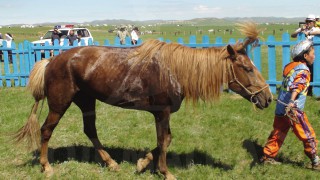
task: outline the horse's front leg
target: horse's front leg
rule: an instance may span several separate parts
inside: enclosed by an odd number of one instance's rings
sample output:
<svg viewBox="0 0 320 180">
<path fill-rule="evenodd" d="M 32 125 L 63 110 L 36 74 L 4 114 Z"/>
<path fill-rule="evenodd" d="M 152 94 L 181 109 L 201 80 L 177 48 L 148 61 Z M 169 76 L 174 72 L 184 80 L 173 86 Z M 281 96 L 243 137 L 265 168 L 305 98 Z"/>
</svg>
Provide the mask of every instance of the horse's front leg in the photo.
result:
<svg viewBox="0 0 320 180">
<path fill-rule="evenodd" d="M 156 123 L 157 139 L 157 148 L 156 148 L 150 153 L 148 153 L 144 159 L 139 159 L 137 165 L 137 171 L 140 172 L 149 164 L 151 160 L 154 160 L 160 172 L 164 175 L 166 179 L 175 179 L 175 178 L 168 170 L 166 160 L 167 148 L 170 144 L 171 140 L 171 135 L 169 122 L 170 118 L 170 109 L 169 107 L 162 110 L 164 111 L 158 112 L 153 112 L 155 119 Z"/>
</svg>

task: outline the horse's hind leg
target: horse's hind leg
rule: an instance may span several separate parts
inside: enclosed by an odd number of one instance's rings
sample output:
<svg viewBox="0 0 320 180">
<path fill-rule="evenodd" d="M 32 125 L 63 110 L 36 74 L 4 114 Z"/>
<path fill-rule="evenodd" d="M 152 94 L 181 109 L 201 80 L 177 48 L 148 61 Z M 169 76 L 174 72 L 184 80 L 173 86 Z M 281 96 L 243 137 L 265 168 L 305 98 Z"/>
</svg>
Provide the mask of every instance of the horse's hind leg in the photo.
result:
<svg viewBox="0 0 320 180">
<path fill-rule="evenodd" d="M 74 101 L 76 104 L 81 110 L 82 111 L 84 128 L 84 132 L 93 144 L 95 148 L 98 152 L 102 159 L 107 165 L 110 170 L 116 171 L 120 170 L 118 165 L 103 148 L 102 144 L 101 143 L 98 138 L 95 122 L 96 118 L 95 107 L 95 99 L 80 93 L 79 93 L 75 96 Z"/>
<path fill-rule="evenodd" d="M 48 143 L 51 137 L 53 130 L 54 130 L 65 111 L 65 110 L 61 113 L 58 113 L 50 109 L 47 117 L 46 120 L 41 128 L 41 147 L 40 151 L 41 151 L 40 159 L 40 163 L 42 166 L 42 171 L 47 175 L 45 176 L 50 176 L 53 174 L 53 170 L 49 163 L 48 158 Z M 68 105 L 65 109 L 70 106 Z"/>
<path fill-rule="evenodd" d="M 169 122 L 170 118 L 170 109 L 169 107 L 164 110 L 160 112 L 153 112 L 155 118 L 157 135 L 157 147 L 149 153 L 148 153 L 144 159 L 139 159 L 137 165 L 137 171 L 140 172 L 149 164 L 151 160 L 155 160 L 154 161 L 159 169 L 160 173 L 164 175 L 166 179 L 175 179 L 175 178 L 168 170 L 166 161 L 167 147 L 170 145 L 171 141 L 171 135 Z"/>
</svg>

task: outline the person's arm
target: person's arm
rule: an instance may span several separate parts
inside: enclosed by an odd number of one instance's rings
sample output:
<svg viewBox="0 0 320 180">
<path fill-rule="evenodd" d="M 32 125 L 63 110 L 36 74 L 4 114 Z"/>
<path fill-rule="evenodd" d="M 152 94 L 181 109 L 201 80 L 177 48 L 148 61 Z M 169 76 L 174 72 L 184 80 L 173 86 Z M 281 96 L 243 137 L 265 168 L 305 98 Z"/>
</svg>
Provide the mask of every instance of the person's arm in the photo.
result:
<svg viewBox="0 0 320 180">
<path fill-rule="evenodd" d="M 13 38 L 8 35 L 9 34 L 5 34 L 6 38 L 7 41 L 11 41 Z"/>
<path fill-rule="evenodd" d="M 304 70 L 297 74 L 294 80 L 289 88 L 292 93 L 291 92 L 291 97 L 288 104 L 289 107 L 293 107 L 295 106 L 294 102 L 296 99 L 299 93 L 303 91 L 307 86 L 307 85 L 310 81 L 310 72 L 306 70 Z"/>
<path fill-rule="evenodd" d="M 298 34 L 304 31 L 304 28 L 299 28 L 291 34 L 292 39 L 293 38 L 296 38 Z"/>
<path fill-rule="evenodd" d="M 320 35 L 320 29 L 319 28 L 315 28 L 315 30 L 311 31 L 308 32 L 309 37 L 311 35 Z"/>
</svg>

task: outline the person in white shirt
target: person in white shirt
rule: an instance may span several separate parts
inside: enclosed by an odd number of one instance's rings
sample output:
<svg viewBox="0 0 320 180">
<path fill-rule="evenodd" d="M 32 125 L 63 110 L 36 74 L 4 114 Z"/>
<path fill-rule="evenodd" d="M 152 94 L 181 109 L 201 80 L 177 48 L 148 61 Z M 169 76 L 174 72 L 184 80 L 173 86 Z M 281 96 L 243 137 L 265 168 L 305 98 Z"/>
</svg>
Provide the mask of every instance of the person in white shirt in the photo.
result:
<svg viewBox="0 0 320 180">
<path fill-rule="evenodd" d="M 134 27 L 131 33 L 131 41 L 132 45 L 136 45 L 138 40 L 139 40 L 139 32 L 138 27 Z"/>
<path fill-rule="evenodd" d="M 12 35 L 10 33 L 6 33 L 5 36 L 5 38 L 7 43 L 7 47 L 10 48 L 11 48 L 11 44 L 13 39 Z"/>
<path fill-rule="evenodd" d="M 7 43 L 7 47 L 10 48 L 11 48 L 12 41 L 14 40 L 12 34 L 8 33 L 6 33 L 5 36 L 5 40 Z M 10 50 L 8 51 L 9 57 L 9 62 L 12 63 L 13 62 L 12 59 L 12 50 Z"/>
<path fill-rule="evenodd" d="M 316 19 L 315 15 L 311 14 L 306 18 L 305 23 L 307 23 L 300 28 L 299 28 L 294 32 L 291 35 L 292 38 L 296 38 L 299 33 L 304 33 L 307 39 L 312 40 L 313 40 L 314 35 L 320 35 L 320 29 L 316 27 L 315 26 Z"/>
</svg>

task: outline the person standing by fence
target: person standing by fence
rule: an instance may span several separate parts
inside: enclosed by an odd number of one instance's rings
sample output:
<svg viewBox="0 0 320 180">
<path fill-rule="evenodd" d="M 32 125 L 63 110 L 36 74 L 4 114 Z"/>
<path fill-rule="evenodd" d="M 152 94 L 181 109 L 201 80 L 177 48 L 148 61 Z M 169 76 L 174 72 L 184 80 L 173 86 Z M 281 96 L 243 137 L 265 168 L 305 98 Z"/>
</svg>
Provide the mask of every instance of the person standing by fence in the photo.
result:
<svg viewBox="0 0 320 180">
<path fill-rule="evenodd" d="M 138 28 L 139 27 L 134 27 L 131 33 L 131 41 L 132 45 L 136 45 L 139 39 L 139 33 L 140 35 Z"/>
<path fill-rule="evenodd" d="M 60 46 L 60 39 L 62 35 L 62 34 L 59 30 L 59 29 L 55 27 L 53 32 L 51 36 L 52 45 L 54 45 L 54 40 L 56 40 L 57 39 Z"/>
<path fill-rule="evenodd" d="M 10 48 L 11 48 L 12 42 L 14 40 L 12 34 L 10 33 L 6 33 L 5 35 L 5 39 L 7 43 L 7 47 Z M 12 50 L 10 50 L 8 51 L 9 57 L 9 62 L 12 63 Z"/>
<path fill-rule="evenodd" d="M 283 71 L 283 79 L 279 94 L 277 101 L 273 126 L 273 130 L 270 135 L 266 144 L 263 149 L 264 155 L 261 160 L 264 164 L 281 164 L 274 159 L 278 153 L 285 139 L 290 127 L 292 127 L 294 133 L 302 142 L 304 146 L 304 151 L 311 161 L 311 168 L 315 170 L 320 170 L 320 160 L 317 154 L 317 141 L 315 133 L 311 125 L 308 120 L 306 113 L 303 110 L 306 100 L 306 96 L 310 82 L 310 71 L 306 64 L 313 64 L 315 57 L 313 45 L 312 41 L 308 40 L 304 40 L 293 47 L 291 54 L 293 61 L 286 65 Z"/>
<path fill-rule="evenodd" d="M 119 31 L 117 32 L 117 36 L 118 36 L 120 40 L 120 44 L 123 45 L 127 44 L 126 43 L 125 41 L 126 37 L 130 37 L 130 36 L 125 26 L 121 26 Z"/>
<path fill-rule="evenodd" d="M 312 40 L 313 40 L 314 35 L 320 35 L 320 29 L 316 27 L 315 28 L 316 19 L 315 15 L 309 14 L 305 21 L 305 25 L 299 28 L 291 34 L 292 39 L 293 38 L 295 38 L 299 35 L 297 34 L 303 33 L 306 37 L 307 39 Z"/>
<path fill-rule="evenodd" d="M 74 30 L 70 30 L 69 36 L 68 34 L 66 38 L 67 40 L 68 38 L 69 46 L 73 46 L 74 41 L 78 39 L 77 35 L 74 33 Z"/>
</svg>

